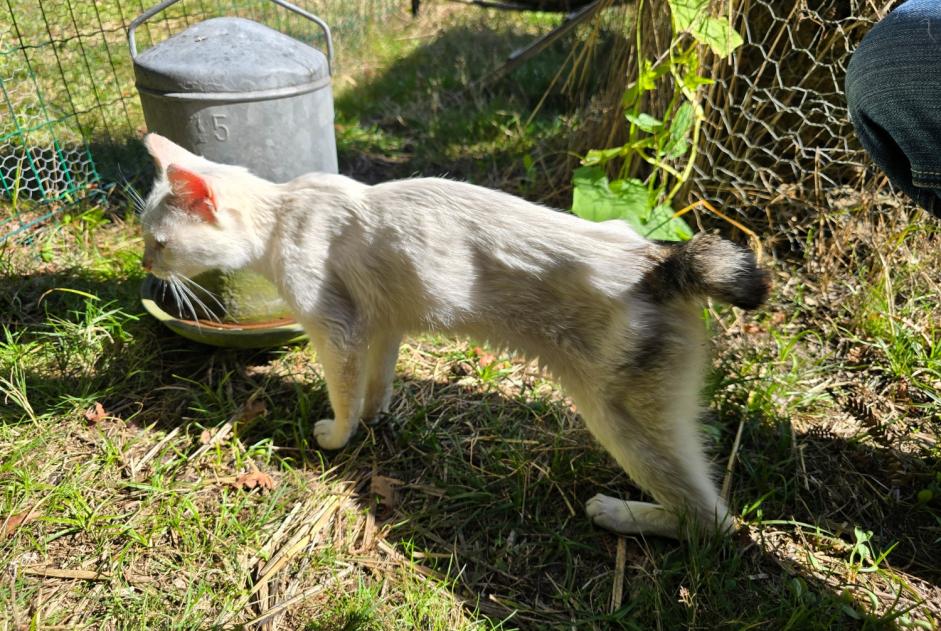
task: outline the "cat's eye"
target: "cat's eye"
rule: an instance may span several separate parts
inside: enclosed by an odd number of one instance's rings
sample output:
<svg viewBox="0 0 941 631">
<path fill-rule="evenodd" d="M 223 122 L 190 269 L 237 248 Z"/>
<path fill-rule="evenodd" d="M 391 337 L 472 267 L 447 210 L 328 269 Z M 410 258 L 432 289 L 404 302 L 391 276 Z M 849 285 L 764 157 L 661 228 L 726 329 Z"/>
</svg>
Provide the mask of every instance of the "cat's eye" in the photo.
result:
<svg viewBox="0 0 941 631">
<path fill-rule="evenodd" d="M 167 244 L 168 243 L 164 240 L 155 240 L 155 247 L 157 250 L 161 250 L 165 248 Z"/>
</svg>

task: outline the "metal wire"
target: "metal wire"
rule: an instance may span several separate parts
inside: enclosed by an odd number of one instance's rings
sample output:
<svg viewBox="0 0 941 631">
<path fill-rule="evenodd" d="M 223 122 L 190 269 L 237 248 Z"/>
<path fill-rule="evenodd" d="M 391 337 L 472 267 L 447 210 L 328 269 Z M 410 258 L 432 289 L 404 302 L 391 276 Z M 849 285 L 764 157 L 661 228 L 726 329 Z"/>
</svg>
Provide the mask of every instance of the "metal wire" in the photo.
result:
<svg viewBox="0 0 941 631">
<path fill-rule="evenodd" d="M 144 123 L 125 37 L 128 22 L 153 3 L 148 0 L 0 0 L 0 193 L 14 210 L 0 221 L 0 242 L 54 216 L 57 208 L 114 185 L 111 170 L 133 174 L 134 166 L 127 163 L 128 139 L 140 136 Z M 309 22 L 283 10 L 267 0 L 184 0 L 143 26 L 137 37 L 142 50 L 204 19 L 225 15 L 247 17 L 317 46 L 322 46 L 320 31 Z M 334 32 L 338 51 L 337 65 L 343 64 L 343 51 L 357 49 L 368 37 L 373 28 L 406 9 L 399 0 L 301 0 L 295 4 L 324 18 Z"/>
<path fill-rule="evenodd" d="M 718 79 L 705 94 L 706 122 L 703 129 L 703 147 L 693 175 L 693 195 L 752 216 L 757 208 L 772 214 L 779 207 L 826 209 L 837 197 L 852 195 L 872 179 L 869 159 L 858 144 L 848 116 L 843 88 L 846 67 L 853 51 L 867 31 L 899 1 L 895 0 L 788 0 L 736 0 L 731 4 L 734 23 L 746 41 L 727 62 L 715 63 L 711 74 Z"/>
<path fill-rule="evenodd" d="M 730 13 L 745 42 L 728 61 L 714 62 L 710 75 L 717 80 L 704 95 L 707 119 L 702 131 L 703 143 L 691 182 L 690 195 L 752 216 L 756 207 L 770 213 L 778 206 L 824 207 L 871 180 L 868 159 L 855 140 L 846 109 L 842 82 L 850 55 L 866 31 L 899 0 L 726 0 L 717 3 Z M 117 160 L 127 139 L 142 132 L 143 119 L 124 37 L 128 22 L 150 4 L 144 0 L 3 0 L 0 22 L 0 193 L 14 202 L 14 216 L 0 221 L 0 241 L 50 212 L 48 208 L 19 211 L 25 200 L 62 203 L 108 185 L 100 167 Z M 139 45 L 142 50 L 201 20 L 219 15 L 236 15 L 262 22 L 300 39 L 320 45 L 319 32 L 308 22 L 278 9 L 266 0 L 185 0 L 140 28 Z M 358 47 L 375 26 L 404 9 L 400 0 L 308 0 L 298 4 L 324 18 L 335 32 L 342 65 L 342 50 Z"/>
</svg>

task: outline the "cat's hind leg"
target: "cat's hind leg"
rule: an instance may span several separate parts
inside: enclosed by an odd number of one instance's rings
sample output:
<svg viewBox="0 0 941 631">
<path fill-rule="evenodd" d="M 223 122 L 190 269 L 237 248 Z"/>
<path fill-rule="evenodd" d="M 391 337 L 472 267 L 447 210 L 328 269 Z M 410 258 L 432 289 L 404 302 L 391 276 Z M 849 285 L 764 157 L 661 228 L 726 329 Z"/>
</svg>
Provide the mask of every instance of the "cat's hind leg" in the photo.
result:
<svg viewBox="0 0 941 631">
<path fill-rule="evenodd" d="M 602 495 L 595 496 L 586 505 L 587 514 L 598 525 L 616 532 L 634 534 L 654 534 L 679 538 L 685 534 L 680 531 L 680 516 L 684 514 L 696 521 L 700 528 L 726 530 L 732 522 L 729 513 L 711 478 L 697 423 L 699 409 L 696 400 L 698 382 L 684 386 L 691 392 L 679 394 L 673 389 L 634 382 L 638 395 L 596 406 L 580 407 L 587 427 L 640 487 L 652 495 L 658 504 L 643 502 L 627 502 Z"/>
<path fill-rule="evenodd" d="M 373 419 L 381 413 L 387 412 L 390 404 L 395 367 L 402 338 L 401 334 L 397 332 L 383 331 L 371 334 L 366 359 L 366 388 L 362 415 L 364 419 Z"/>
</svg>

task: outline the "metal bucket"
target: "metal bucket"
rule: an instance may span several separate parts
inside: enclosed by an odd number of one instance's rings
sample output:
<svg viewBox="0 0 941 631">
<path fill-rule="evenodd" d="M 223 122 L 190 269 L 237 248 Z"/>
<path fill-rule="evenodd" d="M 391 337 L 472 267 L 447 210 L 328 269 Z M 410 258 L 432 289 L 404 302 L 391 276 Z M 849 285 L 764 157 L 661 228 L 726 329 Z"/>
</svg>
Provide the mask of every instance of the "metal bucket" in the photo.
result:
<svg viewBox="0 0 941 631">
<path fill-rule="evenodd" d="M 338 172 L 331 84 L 332 42 L 329 28 L 321 19 L 283 0 L 270 1 L 316 23 L 325 34 L 327 54 L 266 26 L 242 18 L 224 17 L 202 21 L 138 54 L 134 31 L 143 23 L 180 0 L 165 0 L 134 19 L 128 28 L 128 41 L 142 107 L 149 131 L 157 132 L 196 154 L 217 162 L 246 166 L 257 175 L 279 183 L 309 172 Z M 210 272 L 195 280 L 218 296 L 228 312 L 213 315 L 230 323 L 254 324 L 281 321 L 291 313 L 272 285 L 250 271 L 226 273 Z M 175 313 L 176 317 L 187 319 L 191 314 Z M 175 305 L 162 305 L 171 313 Z"/>
<path fill-rule="evenodd" d="M 128 38 L 136 79 L 147 127 L 193 152 L 217 162 L 246 166 L 256 175 L 281 183 L 308 172 L 337 172 L 333 101 L 331 85 L 332 42 L 328 26 L 319 18 L 282 0 L 270 1 L 315 22 L 325 32 L 327 55 L 284 34 L 248 19 L 229 17 L 216 18 L 200 22 L 138 54 L 135 39 L 135 28 L 179 0 L 166 0 L 137 17 L 129 26 Z"/>
</svg>

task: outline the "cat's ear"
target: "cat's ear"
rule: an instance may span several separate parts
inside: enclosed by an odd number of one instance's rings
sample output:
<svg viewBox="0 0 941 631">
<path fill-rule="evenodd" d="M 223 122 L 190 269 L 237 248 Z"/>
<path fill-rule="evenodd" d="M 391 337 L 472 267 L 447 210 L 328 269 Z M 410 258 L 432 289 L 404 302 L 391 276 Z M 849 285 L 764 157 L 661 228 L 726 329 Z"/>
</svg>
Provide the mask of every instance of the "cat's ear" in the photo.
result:
<svg viewBox="0 0 941 631">
<path fill-rule="evenodd" d="M 158 171 L 162 171 L 168 168 L 171 163 L 191 163 L 202 160 L 200 158 L 168 139 L 156 133 L 150 133 L 145 136 L 143 143 L 154 160 Z"/>
<path fill-rule="evenodd" d="M 216 218 L 216 200 L 210 185 L 204 177 L 190 170 L 175 164 L 170 164 L 167 168 L 167 176 L 173 198 L 173 205 L 195 215 L 208 222 L 214 222 Z"/>
</svg>

